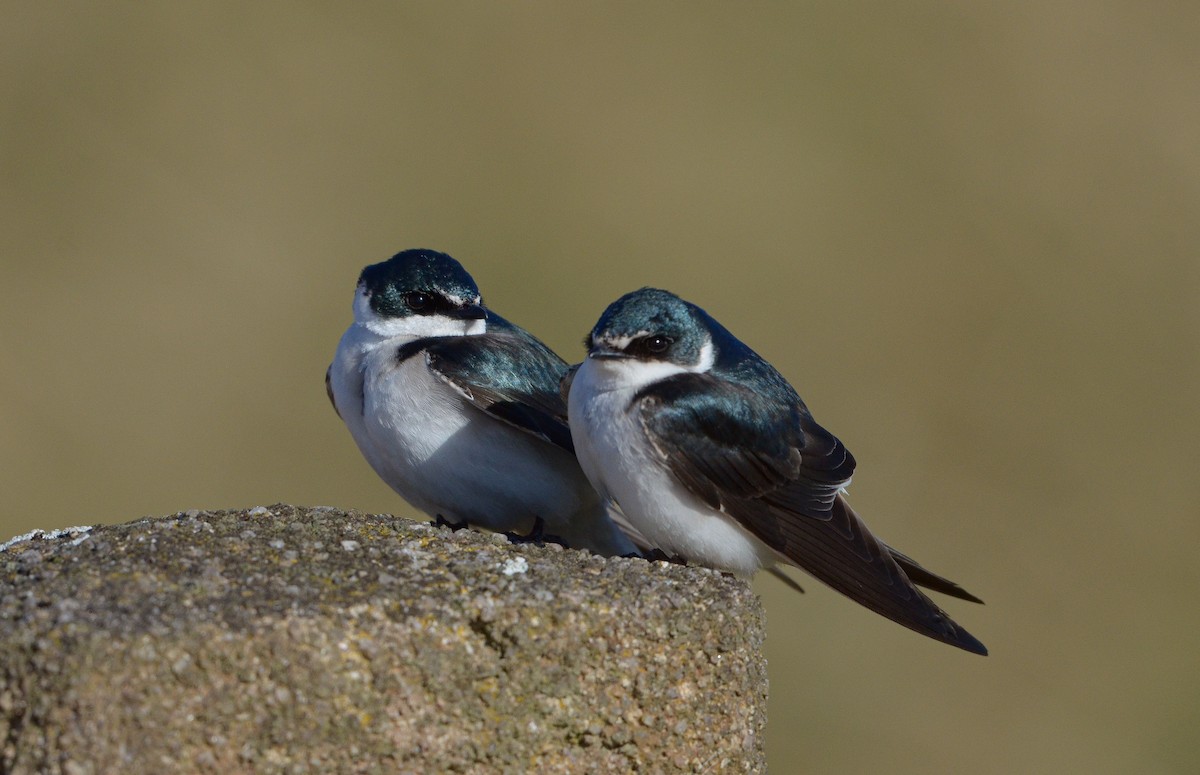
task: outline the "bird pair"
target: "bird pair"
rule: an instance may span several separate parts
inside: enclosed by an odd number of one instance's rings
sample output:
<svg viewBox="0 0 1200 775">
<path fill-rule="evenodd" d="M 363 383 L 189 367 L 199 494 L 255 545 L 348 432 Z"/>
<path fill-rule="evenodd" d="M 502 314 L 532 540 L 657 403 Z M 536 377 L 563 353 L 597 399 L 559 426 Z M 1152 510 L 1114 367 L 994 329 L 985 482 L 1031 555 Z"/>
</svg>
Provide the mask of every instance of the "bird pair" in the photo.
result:
<svg viewBox="0 0 1200 775">
<path fill-rule="evenodd" d="M 917 588 L 917 584 L 964 600 L 979 600 L 876 538 L 847 503 L 844 491 L 856 464 L 846 446 L 817 423 L 794 389 L 775 369 L 699 307 L 663 290 L 642 288 L 611 303 L 586 338 L 587 358 L 571 368 L 537 338 L 485 307 L 474 279 L 450 255 L 428 250 L 408 250 L 362 271 L 354 299 L 354 320 L 341 339 L 325 380 L 331 402 L 375 472 L 407 501 L 441 521 L 499 531 L 545 530 L 571 546 L 611 556 L 655 551 L 743 576 L 783 563 L 796 566 L 868 608 L 922 634 L 977 654 L 987 649 Z"/>
</svg>

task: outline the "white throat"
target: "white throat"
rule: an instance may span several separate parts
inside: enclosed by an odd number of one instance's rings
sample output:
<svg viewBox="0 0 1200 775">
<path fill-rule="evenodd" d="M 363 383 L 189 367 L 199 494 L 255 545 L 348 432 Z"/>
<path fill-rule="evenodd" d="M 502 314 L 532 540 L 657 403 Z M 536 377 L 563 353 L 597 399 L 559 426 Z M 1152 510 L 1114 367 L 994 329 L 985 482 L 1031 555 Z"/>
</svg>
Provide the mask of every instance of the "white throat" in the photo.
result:
<svg viewBox="0 0 1200 775">
<path fill-rule="evenodd" d="M 635 392 L 646 386 L 679 374 L 688 373 L 704 373 L 711 369 L 715 360 L 714 347 L 710 338 L 702 345 L 698 361 L 692 365 L 683 365 L 666 361 L 646 361 L 633 358 L 588 358 L 584 364 L 591 374 L 593 388 L 598 392 L 607 392 L 615 390 L 630 390 Z"/>
</svg>

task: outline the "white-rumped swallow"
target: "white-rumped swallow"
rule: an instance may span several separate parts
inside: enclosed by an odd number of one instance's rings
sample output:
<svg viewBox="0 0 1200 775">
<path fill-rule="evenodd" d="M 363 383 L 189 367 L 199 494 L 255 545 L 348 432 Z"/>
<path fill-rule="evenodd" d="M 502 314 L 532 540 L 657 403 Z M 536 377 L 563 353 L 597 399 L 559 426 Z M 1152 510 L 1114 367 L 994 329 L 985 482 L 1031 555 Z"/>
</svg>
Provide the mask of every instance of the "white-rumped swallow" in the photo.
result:
<svg viewBox="0 0 1200 775">
<path fill-rule="evenodd" d="M 646 288 L 627 294 L 609 306 L 586 339 L 587 357 L 568 380 L 570 427 L 579 461 L 598 492 L 616 502 L 642 541 L 669 554 L 746 577 L 780 563 L 796 566 L 866 607 L 920 633 L 979 655 L 988 653 L 982 643 L 957 624 L 915 585 L 979 603 L 979 599 L 877 539 L 848 504 L 844 491 L 855 469 L 855 459 L 838 439 L 819 425 L 794 389 L 778 371 L 697 306 L 666 291 Z"/>
<path fill-rule="evenodd" d="M 485 307 L 475 282 L 457 261 L 442 252 L 407 250 L 362 271 L 354 298 L 354 320 L 341 339 L 326 377 L 328 396 L 362 452 L 377 474 L 409 503 L 443 522 L 512 532 L 544 531 L 571 546 L 610 556 L 636 553 L 634 545 L 608 518 L 605 505 L 582 472 L 575 457 L 559 383 L 568 365 L 535 337 Z"/>
</svg>

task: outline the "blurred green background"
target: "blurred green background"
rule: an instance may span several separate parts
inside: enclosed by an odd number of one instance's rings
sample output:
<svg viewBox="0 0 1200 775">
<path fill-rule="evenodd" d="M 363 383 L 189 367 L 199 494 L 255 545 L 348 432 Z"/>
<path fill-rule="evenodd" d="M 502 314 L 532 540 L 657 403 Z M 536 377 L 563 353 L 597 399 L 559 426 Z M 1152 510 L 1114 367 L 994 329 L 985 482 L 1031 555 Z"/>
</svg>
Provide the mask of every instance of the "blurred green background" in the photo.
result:
<svg viewBox="0 0 1200 775">
<path fill-rule="evenodd" d="M 777 366 L 860 461 L 851 501 L 882 537 L 983 597 L 985 608 L 947 600 L 948 610 L 992 649 L 984 660 L 918 637 L 817 586 L 799 597 L 765 575 L 755 583 L 768 608 L 771 696 L 768 750 L 774 772 L 1181 773 L 1200 770 L 1199 482 L 1195 473 L 1200 419 L 1200 14 L 1188 3 L 839 4 L 609 3 L 194 3 L 4 3 L 0 33 L 3 230 L 0 270 L 0 533 L 280 501 L 412 514 L 370 471 L 325 400 L 322 373 L 346 324 L 358 270 L 407 246 L 443 249 L 465 262 L 492 306 L 578 361 L 581 337 L 611 299 L 644 284 L 666 287 L 702 305 Z"/>
</svg>

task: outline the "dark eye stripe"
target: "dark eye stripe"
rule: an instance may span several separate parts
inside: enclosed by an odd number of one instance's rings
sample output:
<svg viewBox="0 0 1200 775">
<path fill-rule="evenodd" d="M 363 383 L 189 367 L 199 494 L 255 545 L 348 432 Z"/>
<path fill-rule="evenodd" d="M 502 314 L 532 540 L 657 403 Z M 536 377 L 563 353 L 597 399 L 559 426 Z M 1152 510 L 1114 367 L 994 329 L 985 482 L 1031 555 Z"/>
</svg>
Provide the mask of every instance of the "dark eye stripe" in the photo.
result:
<svg viewBox="0 0 1200 775">
<path fill-rule="evenodd" d="M 421 315 L 429 315 L 444 314 L 457 309 L 456 305 L 443 295 L 435 292 L 414 291 L 404 294 L 405 302 L 412 311 Z"/>
</svg>

